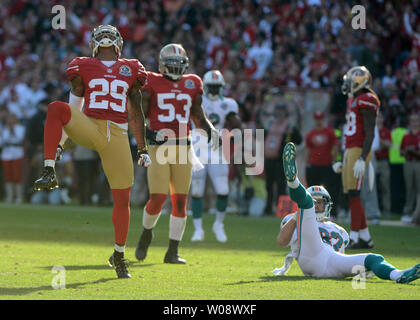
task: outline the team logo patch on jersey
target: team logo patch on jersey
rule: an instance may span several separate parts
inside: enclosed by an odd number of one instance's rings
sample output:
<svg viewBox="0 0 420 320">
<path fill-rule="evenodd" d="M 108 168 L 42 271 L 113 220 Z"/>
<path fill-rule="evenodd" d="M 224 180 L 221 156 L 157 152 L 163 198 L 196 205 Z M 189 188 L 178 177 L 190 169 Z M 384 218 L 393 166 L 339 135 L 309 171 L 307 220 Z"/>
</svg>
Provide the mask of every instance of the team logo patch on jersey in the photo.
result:
<svg viewBox="0 0 420 320">
<path fill-rule="evenodd" d="M 125 65 L 121 66 L 119 70 L 119 74 L 127 76 L 131 76 L 132 75 L 131 68 L 129 67 L 130 66 Z"/>
<path fill-rule="evenodd" d="M 109 73 L 112 73 L 112 69 L 107 69 L 108 74 Z"/>
<path fill-rule="evenodd" d="M 189 79 L 188 78 L 185 82 L 185 88 L 190 89 L 194 89 L 195 87 L 195 85 L 193 81 Z"/>
</svg>

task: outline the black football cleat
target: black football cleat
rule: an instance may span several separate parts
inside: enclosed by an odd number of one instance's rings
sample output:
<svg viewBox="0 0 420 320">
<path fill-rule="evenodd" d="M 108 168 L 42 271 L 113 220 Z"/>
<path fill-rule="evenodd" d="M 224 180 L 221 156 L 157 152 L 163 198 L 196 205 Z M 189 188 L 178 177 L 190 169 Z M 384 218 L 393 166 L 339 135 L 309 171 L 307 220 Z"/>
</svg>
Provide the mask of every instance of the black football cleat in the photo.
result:
<svg viewBox="0 0 420 320">
<path fill-rule="evenodd" d="M 131 278 L 131 276 L 128 271 L 127 268 L 127 266 L 128 264 L 126 259 L 122 258 L 115 257 L 114 252 L 109 259 L 108 262 L 109 266 L 115 269 L 117 274 L 118 278 Z"/>
<path fill-rule="evenodd" d="M 355 242 L 351 240 L 349 244 L 346 248 L 351 250 L 354 249 L 371 249 L 374 247 L 374 243 L 372 239 L 367 240 L 369 241 L 362 240 L 364 239 L 359 239 L 358 242 Z"/>
<path fill-rule="evenodd" d="M 147 255 L 148 248 L 150 244 L 153 239 L 153 231 L 150 229 L 144 229 L 137 244 L 135 252 L 135 256 L 137 260 L 141 261 L 145 259 Z"/>
<path fill-rule="evenodd" d="M 177 264 L 186 264 L 186 260 L 179 257 L 178 254 L 172 254 L 168 252 L 165 255 L 164 259 L 164 263 Z"/>
<path fill-rule="evenodd" d="M 55 170 L 53 167 L 46 166 L 43 170 L 40 178 L 38 179 L 34 182 L 34 189 L 35 191 L 46 190 L 52 190 L 56 188 L 58 188 L 58 182 L 56 176 Z"/>
</svg>

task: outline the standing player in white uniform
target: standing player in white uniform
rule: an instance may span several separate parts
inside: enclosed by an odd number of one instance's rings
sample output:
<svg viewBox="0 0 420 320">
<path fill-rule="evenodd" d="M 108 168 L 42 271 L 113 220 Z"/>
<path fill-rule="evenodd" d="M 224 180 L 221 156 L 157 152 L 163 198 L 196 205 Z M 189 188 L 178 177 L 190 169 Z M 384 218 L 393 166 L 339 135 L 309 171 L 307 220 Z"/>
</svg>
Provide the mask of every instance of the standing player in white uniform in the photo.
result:
<svg viewBox="0 0 420 320">
<path fill-rule="evenodd" d="M 292 143 L 288 143 L 283 150 L 284 173 L 288 182 L 290 198 L 298 204 L 298 211 L 283 225 L 278 238 L 278 243 L 285 245 L 291 243 L 294 258 L 296 258 L 301 269 L 305 276 L 310 276 L 320 278 L 343 278 L 357 275 L 363 266 L 366 271 L 370 271 L 378 277 L 382 279 L 392 280 L 398 283 L 408 283 L 420 277 L 420 264 L 405 270 L 399 270 L 387 262 L 381 255 L 368 253 L 364 254 L 347 255 L 342 252 L 337 252 L 331 242 L 326 242 L 322 239 L 317 221 L 317 216 L 328 215 L 332 203 L 329 198 L 329 194 L 323 187 L 317 186 L 311 187 L 306 190 L 298 180 L 295 161 L 296 157 L 296 146 Z M 287 263 L 283 268 L 274 270 L 274 274 L 281 275 L 287 267 Z M 344 236 L 348 238 L 338 227 L 337 238 Z M 294 231 L 296 230 L 296 240 L 292 243 Z"/>
<path fill-rule="evenodd" d="M 204 161 L 204 169 L 194 172 L 192 177 L 191 188 L 191 205 L 194 227 L 195 231 L 191 241 L 204 241 L 204 231 L 202 227 L 203 196 L 205 188 L 207 173 L 210 177 L 217 195 L 216 202 L 216 219 L 212 228 L 218 242 L 223 242 L 227 241 L 223 223 L 228 202 L 228 194 L 229 190 L 228 179 L 229 167 L 227 163 L 229 159 L 222 159 L 221 150 L 213 150 L 209 147 L 199 145 L 203 139 L 197 141 L 197 135 L 193 133 L 194 150 L 207 150 L 207 155 L 199 154 L 200 159 Z M 211 70 L 206 73 L 203 78 L 204 89 L 203 106 L 209 119 L 217 130 L 222 130 L 229 122 L 229 126 L 235 128 L 241 128 L 241 122 L 238 116 L 238 104 L 234 99 L 222 96 L 225 85 L 224 77 L 220 71 L 216 70 Z"/>
</svg>

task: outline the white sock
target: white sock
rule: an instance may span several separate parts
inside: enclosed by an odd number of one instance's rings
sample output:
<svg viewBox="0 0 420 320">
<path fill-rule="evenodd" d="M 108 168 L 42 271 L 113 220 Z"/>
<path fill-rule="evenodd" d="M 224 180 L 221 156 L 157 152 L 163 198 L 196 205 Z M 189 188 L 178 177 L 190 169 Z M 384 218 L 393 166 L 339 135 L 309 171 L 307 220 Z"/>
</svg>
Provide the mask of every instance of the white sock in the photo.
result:
<svg viewBox="0 0 420 320">
<path fill-rule="evenodd" d="M 223 224 L 224 218 L 226 214 L 226 212 L 222 212 L 216 211 L 216 218 L 215 223 L 222 224 Z"/>
<path fill-rule="evenodd" d="M 395 281 L 400 277 L 403 272 L 403 270 L 401 270 L 395 269 L 397 270 L 393 270 L 390 274 L 390 279 L 394 281 Z"/>
<path fill-rule="evenodd" d="M 202 218 L 194 218 L 193 221 L 194 226 L 195 230 L 200 231 L 204 230 L 202 228 Z"/>
<path fill-rule="evenodd" d="M 297 178 L 293 181 L 292 182 L 288 181 L 287 182 L 288 186 L 293 189 L 295 189 L 299 187 L 300 183 L 299 179 L 296 177 Z"/>
<path fill-rule="evenodd" d="M 367 241 L 371 239 L 370 234 L 368 228 L 364 228 L 366 229 L 362 229 L 359 231 L 360 237 L 362 240 Z"/>
<path fill-rule="evenodd" d="M 114 248 L 115 250 L 116 251 L 122 253 L 124 253 L 125 249 L 125 245 L 123 246 L 122 246 L 115 244 Z"/>
<path fill-rule="evenodd" d="M 44 162 L 44 167 L 53 167 L 54 169 L 55 165 L 55 160 L 49 159 L 45 159 Z"/>
<path fill-rule="evenodd" d="M 155 215 L 151 215 L 146 212 L 146 208 L 144 208 L 143 219 L 143 227 L 146 229 L 150 229 L 154 228 L 161 214 L 161 213 Z"/>
<path fill-rule="evenodd" d="M 170 217 L 169 232 L 169 239 L 174 240 L 181 241 L 182 239 L 185 228 L 187 217 L 182 218 L 171 215 Z"/>
<path fill-rule="evenodd" d="M 351 229 L 350 234 L 349 236 L 351 241 L 352 239 L 354 242 L 358 242 L 359 236 L 359 232 L 357 231 L 352 231 Z"/>
</svg>

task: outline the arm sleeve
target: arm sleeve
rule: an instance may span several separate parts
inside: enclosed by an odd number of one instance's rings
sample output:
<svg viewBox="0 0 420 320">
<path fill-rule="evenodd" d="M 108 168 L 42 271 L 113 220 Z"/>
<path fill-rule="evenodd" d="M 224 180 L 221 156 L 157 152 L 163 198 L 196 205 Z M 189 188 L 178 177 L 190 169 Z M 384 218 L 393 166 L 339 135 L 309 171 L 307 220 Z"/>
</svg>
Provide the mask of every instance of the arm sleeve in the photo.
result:
<svg viewBox="0 0 420 320">
<path fill-rule="evenodd" d="M 370 93 L 362 95 L 358 101 L 358 107 L 361 109 L 370 109 L 376 112 L 378 111 L 379 105 L 378 100 Z"/>
<path fill-rule="evenodd" d="M 69 96 L 69 104 L 71 107 L 75 107 L 80 110 L 82 110 L 84 103 L 84 97 L 79 97 L 75 95 L 70 91 Z"/>
</svg>

